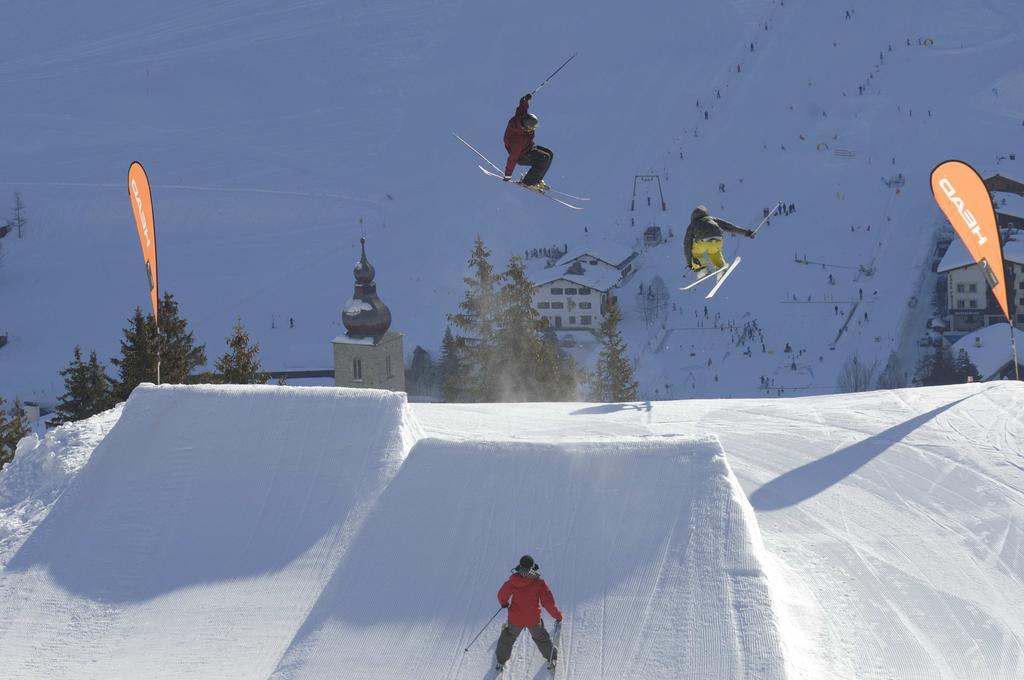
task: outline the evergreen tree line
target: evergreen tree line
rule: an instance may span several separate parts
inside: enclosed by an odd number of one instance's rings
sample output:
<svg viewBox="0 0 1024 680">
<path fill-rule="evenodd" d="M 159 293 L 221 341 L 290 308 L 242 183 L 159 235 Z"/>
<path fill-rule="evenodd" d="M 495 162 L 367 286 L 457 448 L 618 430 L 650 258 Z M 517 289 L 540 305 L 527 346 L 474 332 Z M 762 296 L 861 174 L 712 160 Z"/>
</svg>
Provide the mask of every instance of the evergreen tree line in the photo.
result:
<svg viewBox="0 0 1024 680">
<path fill-rule="evenodd" d="M 159 328 L 152 314 L 144 314 L 138 306 L 123 332 L 120 356 L 110 359 L 117 375 L 111 376 L 94 349 L 85 360 L 79 345 L 75 347 L 73 360 L 60 373 L 64 380 L 65 393 L 60 396 L 54 422 L 66 422 L 86 418 L 101 412 L 126 399 L 137 386 L 144 382 L 157 383 L 157 358 L 160 362 L 160 382 L 171 384 L 196 383 L 226 383 L 241 384 L 264 383 L 268 376 L 262 372 L 258 357 L 259 345 L 251 342 L 239 319 L 234 325 L 232 335 L 225 339 L 229 349 L 215 361 L 216 373 L 208 372 L 193 376 L 195 370 L 207 362 L 205 345 L 197 345 L 185 319 L 180 314 L 179 306 L 171 293 L 165 292 L 159 303 Z"/>
<path fill-rule="evenodd" d="M 30 433 L 29 425 L 24 413 L 20 402 L 16 400 L 10 408 L 5 410 L 6 401 L 0 397 L 0 470 L 13 459 L 18 441 Z"/>
<path fill-rule="evenodd" d="M 933 352 L 922 355 L 916 366 L 915 379 L 918 384 L 925 386 L 946 385 L 964 383 L 970 380 L 976 381 L 980 379 L 979 371 L 970 359 L 966 351 L 961 348 L 955 356 L 949 346 L 942 344 Z"/>
<path fill-rule="evenodd" d="M 966 351 L 961 348 L 954 357 L 951 348 L 944 344 L 931 352 L 924 355 L 918 361 L 913 379 L 915 384 L 925 386 L 958 384 L 980 379 L 979 371 L 970 359 Z M 856 353 L 848 358 L 841 369 L 837 379 L 837 385 L 840 392 L 856 392 L 870 390 L 873 382 L 878 389 L 895 389 L 907 387 L 910 381 L 896 353 L 891 352 L 885 366 L 876 376 L 877 364 L 864 362 Z"/>
<path fill-rule="evenodd" d="M 458 312 L 447 316 L 450 324 L 445 333 L 436 374 L 443 400 L 450 402 L 559 401 L 580 399 L 588 386 L 590 398 L 603 401 L 631 401 L 637 399 L 637 385 L 633 378 L 633 368 L 626 355 L 626 346 L 618 331 L 619 311 L 613 300 L 610 304 L 599 334 L 602 347 L 596 374 L 589 377 L 559 346 L 554 332 L 533 306 L 534 285 L 526 278 L 524 259 L 512 256 L 504 272 L 496 273 L 489 259 L 491 254 L 478 235 L 468 262 L 470 275 L 464 278 L 466 290 Z M 421 357 L 415 372 L 417 378 L 430 369 Z"/>
</svg>

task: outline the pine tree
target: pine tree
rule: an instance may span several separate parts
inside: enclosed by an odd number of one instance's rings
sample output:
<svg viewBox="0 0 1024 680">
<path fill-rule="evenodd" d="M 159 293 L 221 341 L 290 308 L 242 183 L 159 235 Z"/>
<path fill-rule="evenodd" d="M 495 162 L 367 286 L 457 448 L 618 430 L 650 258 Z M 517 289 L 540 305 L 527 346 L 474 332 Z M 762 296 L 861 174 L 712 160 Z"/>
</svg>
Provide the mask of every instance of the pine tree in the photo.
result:
<svg viewBox="0 0 1024 680">
<path fill-rule="evenodd" d="M 932 353 L 923 355 L 918 362 L 916 369 L 916 379 L 921 385 L 928 386 L 956 384 L 963 381 L 957 373 L 951 350 L 943 344 Z"/>
<path fill-rule="evenodd" d="M 160 327 L 158 331 L 152 313 L 144 316 L 140 308 L 136 308 L 134 315 L 129 321 L 129 327 L 124 329 L 124 338 L 121 342 L 121 358 L 111 358 L 111 363 L 119 368 L 119 379 L 115 386 L 114 393 L 116 401 L 126 400 L 134 388 L 143 382 L 157 383 L 157 359 L 160 358 L 160 382 L 178 384 L 185 383 L 194 369 L 206 363 L 205 345 L 194 346 L 192 332 L 187 330 L 187 322 L 179 316 L 177 303 L 168 292 L 160 302 Z"/>
<path fill-rule="evenodd" d="M 494 369 L 489 379 L 489 400 L 506 401 L 551 401 L 568 399 L 574 397 L 579 376 L 574 362 L 560 351 L 553 333 L 546 333 L 547 324 L 532 305 L 534 286 L 526 276 L 524 262 L 517 256 L 513 256 L 501 278 L 504 283 L 498 295 L 498 309 L 495 319 Z"/>
<path fill-rule="evenodd" d="M 957 354 L 953 362 L 954 372 L 958 382 L 978 381 L 981 378 L 979 370 L 971 360 L 965 349 L 960 349 Z"/>
<path fill-rule="evenodd" d="M 462 396 L 463 370 L 461 351 L 450 327 L 447 327 L 441 345 L 440 373 L 441 395 L 443 400 L 447 402 L 459 402 Z"/>
<path fill-rule="evenodd" d="M 264 384 L 268 379 L 268 374 L 261 371 L 261 366 L 258 357 L 259 347 L 258 343 L 249 344 L 250 338 L 238 318 L 234 325 L 232 335 L 225 339 L 230 350 L 215 361 L 215 368 L 220 374 L 222 381 L 229 384 Z"/>
<path fill-rule="evenodd" d="M 0 396 L 0 471 L 8 463 L 12 461 L 14 456 L 14 451 L 9 449 L 6 445 L 7 436 L 7 432 L 11 429 L 12 423 L 9 422 L 7 414 L 4 408 L 6 401 Z"/>
<path fill-rule="evenodd" d="M 633 367 L 626 355 L 626 345 L 618 329 L 621 314 L 615 299 L 611 297 L 605 317 L 599 329 L 599 340 L 602 346 L 597 365 L 597 372 L 594 378 L 591 397 L 596 401 L 615 402 L 636 401 L 638 397 L 638 385 L 634 378 Z"/>
<path fill-rule="evenodd" d="M 5 402 L 4 398 L 0 398 L 0 471 L 8 463 L 13 460 L 18 442 L 31 432 L 30 428 L 20 403 L 17 399 L 7 413 L 3 409 Z"/>
<path fill-rule="evenodd" d="M 409 368 L 406 372 L 406 384 L 410 395 L 424 396 L 432 394 L 434 390 L 436 379 L 436 368 L 428 351 L 418 345 L 413 350 Z"/>
<path fill-rule="evenodd" d="M 57 422 L 66 422 L 88 418 L 109 408 L 114 404 L 113 395 L 113 387 L 103 364 L 99 362 L 95 351 L 91 352 L 88 363 L 82 361 L 80 346 L 74 348 L 74 358 L 67 368 L 61 370 L 60 374 L 64 377 L 65 393 L 59 397 L 59 403 L 56 409 Z"/>
<path fill-rule="evenodd" d="M 121 341 L 121 358 L 111 358 L 111 363 L 119 369 L 119 376 L 113 390 L 114 399 L 119 402 L 126 400 L 134 388 L 143 382 L 157 383 L 157 330 L 152 315 L 144 316 L 141 309 L 136 307 L 128 327 L 123 329 L 124 337 Z"/>
<path fill-rule="evenodd" d="M 160 329 L 159 327 L 160 343 L 161 379 L 163 383 L 182 384 L 189 382 L 189 377 L 194 370 L 206 363 L 205 345 L 194 346 L 193 332 L 187 330 L 187 321 L 179 315 L 179 306 L 170 293 L 165 292 L 159 306 Z"/>
<path fill-rule="evenodd" d="M 496 293 L 497 280 L 488 259 L 491 253 L 486 248 L 481 238 L 477 235 L 468 264 L 473 275 L 463 278 L 468 290 L 459 306 L 460 312 L 449 316 L 449 321 L 463 333 L 455 338 L 460 353 L 461 365 L 458 385 L 446 386 L 446 392 L 457 392 L 460 399 L 471 401 L 489 401 L 494 390 L 489 377 L 493 373 Z"/>
</svg>

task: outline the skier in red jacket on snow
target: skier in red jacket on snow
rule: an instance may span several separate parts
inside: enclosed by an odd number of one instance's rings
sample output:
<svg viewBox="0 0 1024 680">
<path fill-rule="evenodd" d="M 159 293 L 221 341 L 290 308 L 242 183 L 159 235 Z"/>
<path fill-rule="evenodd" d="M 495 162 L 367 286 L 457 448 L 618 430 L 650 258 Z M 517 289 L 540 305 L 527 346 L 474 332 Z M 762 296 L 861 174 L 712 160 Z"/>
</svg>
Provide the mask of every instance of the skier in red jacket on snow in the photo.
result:
<svg viewBox="0 0 1024 680">
<path fill-rule="evenodd" d="M 551 150 L 534 143 L 535 129 L 538 123 L 538 117 L 528 112 L 529 102 L 532 98 L 532 94 L 526 94 L 520 100 L 514 115 L 509 119 L 504 135 L 504 145 L 509 155 L 505 169 L 505 181 L 512 179 L 512 173 L 516 164 L 531 166 L 529 170 L 520 182 L 526 187 L 542 191 L 548 187 L 543 179 L 554 157 Z"/>
<path fill-rule="evenodd" d="M 547 584 L 540 576 L 538 571 L 539 567 L 530 555 L 524 555 L 510 577 L 498 591 L 498 600 L 502 607 L 509 609 L 508 622 L 503 627 L 496 649 L 497 670 L 501 672 L 510 657 L 515 640 L 524 628 L 529 629 L 531 635 L 541 653 L 548 662 L 549 669 L 554 670 L 557 657 L 557 649 L 552 642 L 551 637 L 541 621 L 540 605 L 556 620 L 556 631 L 561 625 L 562 615 Z"/>
</svg>

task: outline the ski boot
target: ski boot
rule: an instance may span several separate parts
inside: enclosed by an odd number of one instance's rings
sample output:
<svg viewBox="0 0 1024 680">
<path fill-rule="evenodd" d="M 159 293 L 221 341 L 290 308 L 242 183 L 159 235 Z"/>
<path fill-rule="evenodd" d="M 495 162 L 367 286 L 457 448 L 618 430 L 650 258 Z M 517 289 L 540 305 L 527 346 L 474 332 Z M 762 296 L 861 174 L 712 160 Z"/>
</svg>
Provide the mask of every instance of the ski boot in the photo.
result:
<svg viewBox="0 0 1024 680">
<path fill-rule="evenodd" d="M 500 675 L 504 671 L 505 667 L 505 663 L 497 663 L 495 669 L 496 673 Z"/>
</svg>

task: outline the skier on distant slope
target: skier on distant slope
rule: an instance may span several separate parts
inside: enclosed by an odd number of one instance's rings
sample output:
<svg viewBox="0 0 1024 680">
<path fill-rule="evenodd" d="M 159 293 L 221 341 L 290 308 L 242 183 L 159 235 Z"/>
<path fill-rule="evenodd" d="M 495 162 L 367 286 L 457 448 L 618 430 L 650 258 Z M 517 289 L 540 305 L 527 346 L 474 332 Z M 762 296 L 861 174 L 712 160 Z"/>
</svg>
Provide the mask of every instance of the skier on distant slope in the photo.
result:
<svg viewBox="0 0 1024 680">
<path fill-rule="evenodd" d="M 692 211 L 691 219 L 684 238 L 684 253 L 688 258 L 690 267 L 700 278 L 708 274 L 708 261 L 714 266 L 716 272 L 723 272 L 727 266 L 722 254 L 723 231 L 744 235 L 750 238 L 756 237 L 754 231 L 737 226 L 721 218 L 710 216 L 705 206 L 699 205 Z"/>
<path fill-rule="evenodd" d="M 503 627 L 496 648 L 497 670 L 501 672 L 511 655 L 513 646 L 518 636 L 524 628 L 528 629 L 540 652 L 548 662 L 549 669 L 553 671 L 557 658 L 557 649 L 544 625 L 540 615 L 541 604 L 556 621 L 556 632 L 560 626 L 563 617 L 546 582 L 539 575 L 539 566 L 530 555 L 523 555 L 513 573 L 500 589 L 497 596 L 502 608 L 509 608 L 508 621 Z"/>
<path fill-rule="evenodd" d="M 546 190 L 548 186 L 543 179 L 553 159 L 553 154 L 551 150 L 534 143 L 535 129 L 538 123 L 538 117 L 528 112 L 529 102 L 532 98 L 532 94 L 526 94 L 520 100 L 514 115 L 509 119 L 504 135 L 504 145 L 509 155 L 505 168 L 504 181 L 512 180 L 512 172 L 517 164 L 530 166 L 530 169 L 521 180 L 523 186 L 536 190 Z"/>
</svg>

